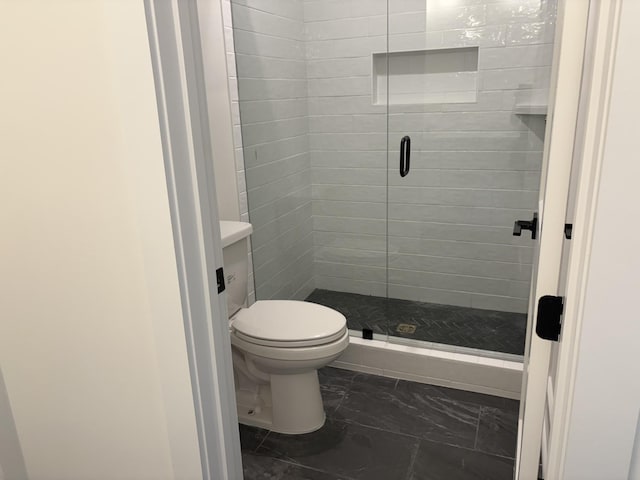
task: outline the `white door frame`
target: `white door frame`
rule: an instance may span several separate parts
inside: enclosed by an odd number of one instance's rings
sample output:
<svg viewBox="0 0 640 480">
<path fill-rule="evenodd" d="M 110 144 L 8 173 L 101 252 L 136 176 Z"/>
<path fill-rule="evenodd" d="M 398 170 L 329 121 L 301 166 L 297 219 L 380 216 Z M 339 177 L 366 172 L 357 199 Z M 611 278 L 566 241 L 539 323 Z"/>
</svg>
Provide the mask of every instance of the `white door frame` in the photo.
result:
<svg viewBox="0 0 640 480">
<path fill-rule="evenodd" d="M 563 250 L 564 230 L 579 102 L 586 34 L 588 23 L 589 2 L 582 0 L 561 0 L 558 5 L 558 26 L 555 39 L 549 104 L 540 190 L 540 237 L 531 290 L 523 373 L 523 380 L 518 443 L 516 458 L 516 479 L 521 480 L 537 479 L 538 475 L 544 418 L 547 402 L 547 386 L 551 352 L 551 342 L 540 338 L 534 333 L 538 299 L 544 295 L 557 295 L 559 283 L 561 259 Z"/>
<path fill-rule="evenodd" d="M 530 340 L 533 354 L 538 361 L 529 366 L 522 383 L 529 382 L 524 400 L 525 420 L 521 457 L 517 479 L 537 478 L 537 468 L 541 446 L 547 454 L 545 480 L 561 480 L 567 444 L 571 405 L 577 367 L 581 325 L 581 311 L 584 301 L 597 195 L 606 125 L 621 0 L 597 1 L 565 0 L 565 26 L 559 48 L 557 93 L 562 101 L 556 102 L 556 117 L 547 134 L 551 133 L 550 149 L 555 163 L 561 163 L 565 166 L 553 175 L 552 180 L 563 182 L 567 192 L 569 180 L 575 184 L 576 194 L 573 212 L 568 212 L 565 204 L 562 209 L 554 208 L 552 249 L 555 253 L 545 258 L 556 258 L 562 251 L 562 228 L 565 222 L 574 224 L 564 285 L 559 285 L 560 261 L 543 265 L 548 275 L 543 288 L 536 293 L 536 298 L 544 294 L 565 294 L 561 337 L 557 349 L 555 385 L 549 383 L 549 360 L 552 344 L 533 335 Z M 569 173 L 565 168 L 571 165 L 570 159 L 579 167 Z M 547 414 L 549 425 L 530 419 L 545 418 Z M 563 159 L 553 147 L 562 144 Z M 559 136 L 570 137 L 566 140 L 552 141 Z M 564 119 L 557 119 L 557 112 L 563 112 Z M 547 435 L 543 435 L 543 428 L 550 428 Z M 576 63 L 579 50 L 580 71 Z M 542 446 L 543 436 L 548 441 Z M 572 213 L 574 218 L 565 218 Z"/>
<path fill-rule="evenodd" d="M 162 140 L 184 321 L 200 449 L 203 480 L 236 480 L 243 477 L 242 470 L 237 416 L 225 293 L 217 295 L 216 270 L 222 266 L 222 251 L 216 200 L 212 153 L 196 2 L 156 0 L 145 0 L 145 5 Z"/>
<path fill-rule="evenodd" d="M 549 453 L 546 480 L 559 480 L 563 478 L 565 455 L 567 447 L 571 408 L 577 370 L 583 307 L 585 299 L 599 185 L 607 126 L 614 63 L 622 0 L 607 0 L 607 2 L 591 2 L 587 43 L 583 79 L 581 87 L 581 99 L 574 157 L 580 159 L 580 169 L 576 174 L 576 196 L 573 217 L 566 220 L 573 225 L 571 250 L 569 255 L 565 288 L 565 299 L 562 332 L 563 339 L 558 348 L 554 407 L 551 413 L 551 428 L 548 446 Z"/>
<path fill-rule="evenodd" d="M 196 6 L 195 2 L 145 0 L 159 111 L 182 298 L 202 461 L 203 478 L 236 480 L 242 476 L 225 297 L 217 295 L 215 289 L 215 271 L 222 263 L 211 150 Z M 584 291 L 602 149 L 610 84 L 610 73 L 620 0 L 612 0 L 596 9 L 597 1 L 564 0 L 565 14 L 560 50 L 558 91 L 563 93 L 562 101 L 552 114 L 547 138 L 570 137 L 553 143 L 545 157 L 563 158 L 544 187 L 555 191 L 568 190 L 572 154 L 583 154 L 583 167 L 580 171 L 572 253 L 569 263 L 563 332 L 564 341 L 559 349 L 556 399 L 553 412 L 555 427 L 550 433 L 549 479 L 560 478 L 563 464 L 569 411 L 577 362 L 576 355 L 580 329 L 579 314 Z M 553 252 L 543 252 L 547 258 L 555 258 L 559 266 L 566 205 L 545 214 L 541 238 L 557 236 L 549 245 Z M 527 375 L 547 379 L 549 343 L 532 336 L 530 347 L 548 360 L 530 369 Z M 590 76 L 583 78 L 582 89 L 583 100 L 578 111 L 580 97 L 576 88 L 583 70 L 583 50 L 589 7 L 591 11 L 589 55 Z M 537 469 L 540 441 L 521 445 L 525 461 Z M 528 416 L 545 408 L 539 392 L 527 391 Z M 556 294 L 558 281 L 557 268 L 543 272 L 546 293 Z M 582 149 L 575 148 L 574 141 L 585 140 Z M 574 93 L 567 98 L 568 86 L 573 85 Z M 575 131 L 576 124 L 584 126 L 584 132 Z M 584 94 L 589 94 L 588 105 L 584 105 Z M 542 424 L 536 428 L 541 440 Z"/>
</svg>

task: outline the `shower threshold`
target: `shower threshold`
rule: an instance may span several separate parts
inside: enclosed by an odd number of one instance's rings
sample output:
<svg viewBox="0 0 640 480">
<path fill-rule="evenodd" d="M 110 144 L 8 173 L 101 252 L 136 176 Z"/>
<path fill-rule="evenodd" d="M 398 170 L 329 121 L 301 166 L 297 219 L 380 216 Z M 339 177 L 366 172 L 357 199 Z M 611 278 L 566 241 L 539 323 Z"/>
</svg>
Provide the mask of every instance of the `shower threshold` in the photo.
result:
<svg viewBox="0 0 640 480">
<path fill-rule="evenodd" d="M 316 289 L 305 300 L 334 308 L 345 315 L 351 335 L 349 347 L 332 365 L 339 368 L 514 399 L 519 399 L 522 381 L 524 340 L 526 325 L 526 315 L 450 306 Z M 363 327 L 373 331 L 372 339 L 361 338 Z"/>
</svg>

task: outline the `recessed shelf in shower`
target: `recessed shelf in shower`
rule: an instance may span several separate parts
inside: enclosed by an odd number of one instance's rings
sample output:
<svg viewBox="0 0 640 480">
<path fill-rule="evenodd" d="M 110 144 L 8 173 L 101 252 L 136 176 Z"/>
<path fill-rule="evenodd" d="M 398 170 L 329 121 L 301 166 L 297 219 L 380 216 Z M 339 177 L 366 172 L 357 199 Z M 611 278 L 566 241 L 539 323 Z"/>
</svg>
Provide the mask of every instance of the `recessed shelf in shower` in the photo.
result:
<svg viewBox="0 0 640 480">
<path fill-rule="evenodd" d="M 471 103 L 477 101 L 478 61 L 478 47 L 457 48 L 381 53 L 372 54 L 372 83 L 373 103 L 377 105 L 394 104 Z"/>
</svg>

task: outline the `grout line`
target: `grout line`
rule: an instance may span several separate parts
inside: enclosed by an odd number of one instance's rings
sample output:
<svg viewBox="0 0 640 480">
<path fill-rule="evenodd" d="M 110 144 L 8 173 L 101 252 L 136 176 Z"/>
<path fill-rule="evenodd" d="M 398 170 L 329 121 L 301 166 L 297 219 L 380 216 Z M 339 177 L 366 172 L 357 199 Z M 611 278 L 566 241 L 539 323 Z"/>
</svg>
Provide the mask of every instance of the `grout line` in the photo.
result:
<svg viewBox="0 0 640 480">
<path fill-rule="evenodd" d="M 471 452 L 478 452 L 486 455 L 492 457 L 496 457 L 509 460 L 515 460 L 515 457 L 510 457 L 510 456 L 492 453 L 480 450 L 475 450 L 471 448 L 453 444 L 451 444 L 431 439 L 419 438 L 420 441 L 424 442 L 428 442 L 460 449 L 465 450 Z"/>
<path fill-rule="evenodd" d="M 267 433 L 263 438 L 258 445 L 254 450 L 254 452 L 258 452 L 257 451 L 262 445 L 268 436 L 270 435 L 271 431 L 269 430 L 267 430 Z"/>
<path fill-rule="evenodd" d="M 357 248 L 338 246 L 327 244 L 318 243 L 315 246 L 326 249 L 339 250 L 345 250 L 357 252 L 362 252 L 380 254 L 386 254 L 384 250 L 378 250 L 367 248 Z M 405 253 L 393 253 L 394 257 L 422 257 L 443 259 L 458 258 L 456 257 L 450 257 L 438 255 L 424 254 L 417 253 L 413 254 Z M 516 266 L 520 267 L 525 266 L 529 266 L 532 264 L 520 262 L 511 262 L 494 260 L 475 259 L 474 262 L 482 262 L 490 264 L 498 263 L 510 266 Z M 510 244 L 501 244 L 495 243 L 492 245 L 512 245 Z M 450 272 L 433 272 L 436 273 L 452 273 Z M 404 238 L 418 238 L 416 237 L 401 237 Z M 526 280 L 520 280 L 518 281 L 528 281 L 529 275 Z M 518 278 L 509 279 L 510 280 L 518 280 Z M 453 274 L 460 275 L 459 273 L 455 273 Z M 502 277 L 495 277 L 498 278 L 502 279 Z M 466 260 L 473 260 L 471 259 L 465 259 Z M 487 277 L 490 278 L 495 278 L 493 277 Z"/>
<path fill-rule="evenodd" d="M 421 202 L 411 203 L 394 201 L 388 202 L 381 201 L 381 199 L 377 201 L 367 200 L 356 200 L 350 199 L 346 200 L 330 198 L 313 198 L 313 200 L 326 203 L 329 202 L 337 203 L 358 204 L 381 206 L 390 203 L 395 207 L 411 207 L 415 208 L 417 206 L 423 207 L 454 208 L 464 209 L 465 211 L 471 209 L 482 209 L 494 211 L 506 210 L 511 211 L 519 210 L 522 211 L 530 211 L 531 207 L 496 206 L 494 205 L 489 206 L 479 205 L 474 205 L 448 204 L 440 202 L 433 203 L 425 202 Z M 406 220 L 404 219 L 392 219 L 399 221 Z M 486 225 L 484 224 L 471 224 L 474 225 Z"/>
<path fill-rule="evenodd" d="M 484 406 L 479 405 L 478 415 L 476 431 L 473 450 L 477 450 L 477 446 L 479 433 L 480 423 L 480 418 L 483 407 Z"/>
<path fill-rule="evenodd" d="M 259 143 L 255 144 L 247 144 L 243 142 L 243 154 L 245 149 L 246 149 L 268 145 L 295 139 L 307 136 L 309 133 L 302 133 L 304 134 L 295 135 L 288 137 L 279 138 L 266 142 Z"/>
<path fill-rule="evenodd" d="M 289 122 L 295 120 L 306 119 L 310 116 L 306 115 L 299 115 L 295 116 L 283 118 L 279 118 L 260 121 L 250 122 L 245 123 L 240 126 L 242 127 L 271 125 L 280 123 Z"/>
<path fill-rule="evenodd" d="M 402 431 L 396 431 L 365 424 L 361 423 L 351 420 L 336 418 L 334 418 L 333 421 L 343 423 L 349 425 L 355 425 L 362 428 L 367 429 L 376 430 L 374 431 L 389 433 L 416 440 L 424 440 L 423 438 L 418 436 L 406 433 Z M 444 443 L 434 440 L 430 440 L 437 443 Z M 458 447 L 458 445 L 450 444 L 445 444 L 453 446 Z M 464 448 L 463 446 L 459 448 Z"/>
<path fill-rule="evenodd" d="M 329 475 L 335 475 L 334 473 L 326 470 L 324 470 L 301 463 L 297 460 L 291 459 L 291 460 L 272 457 L 269 457 L 277 461 L 291 465 L 308 470 L 317 472 Z M 345 474 L 340 474 L 340 480 L 357 480 L 352 477 L 344 475 Z"/>
<path fill-rule="evenodd" d="M 412 475 L 414 465 L 417 458 L 418 454 L 422 441 L 422 439 L 419 439 L 412 454 L 409 464 L 409 467 L 407 471 L 407 480 L 410 480 Z"/>
<path fill-rule="evenodd" d="M 343 392 L 344 393 L 337 405 L 333 411 L 334 415 L 337 412 L 344 401 L 348 393 L 348 389 Z"/>
<path fill-rule="evenodd" d="M 498 154 L 502 153 L 509 154 L 517 153 L 532 154 L 542 154 L 542 150 L 430 150 L 425 149 L 417 151 L 427 154 L 432 154 L 465 153 L 470 154 L 485 153 Z M 339 153 L 369 153 L 371 152 L 386 153 L 387 149 L 374 150 L 366 149 L 368 150 L 360 149 L 352 149 L 348 150 L 332 150 L 332 152 Z M 327 151 L 322 149 L 310 149 L 310 153 L 324 153 Z M 455 112 L 458 113 L 466 113 L 464 112 Z M 349 113 L 344 115 L 350 115 Z"/>
</svg>

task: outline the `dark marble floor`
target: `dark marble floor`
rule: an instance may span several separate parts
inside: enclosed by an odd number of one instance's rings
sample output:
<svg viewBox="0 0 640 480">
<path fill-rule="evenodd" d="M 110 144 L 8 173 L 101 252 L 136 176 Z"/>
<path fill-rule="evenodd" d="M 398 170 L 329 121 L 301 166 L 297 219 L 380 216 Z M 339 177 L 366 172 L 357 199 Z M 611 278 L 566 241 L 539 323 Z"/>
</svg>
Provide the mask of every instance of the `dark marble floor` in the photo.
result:
<svg viewBox="0 0 640 480">
<path fill-rule="evenodd" d="M 437 343 L 519 355 L 524 353 L 526 322 L 526 314 L 487 310 L 379 297 L 316 289 L 305 300 L 334 308 L 346 316 L 349 328 L 360 331 L 364 328 L 372 329 L 374 333 Z"/>
<path fill-rule="evenodd" d="M 326 367 L 319 372 L 327 419 L 325 426 L 316 432 L 303 435 L 285 435 L 242 425 L 240 429 L 245 480 L 508 480 L 512 479 L 517 432 L 518 402 L 501 398 Z"/>
</svg>

